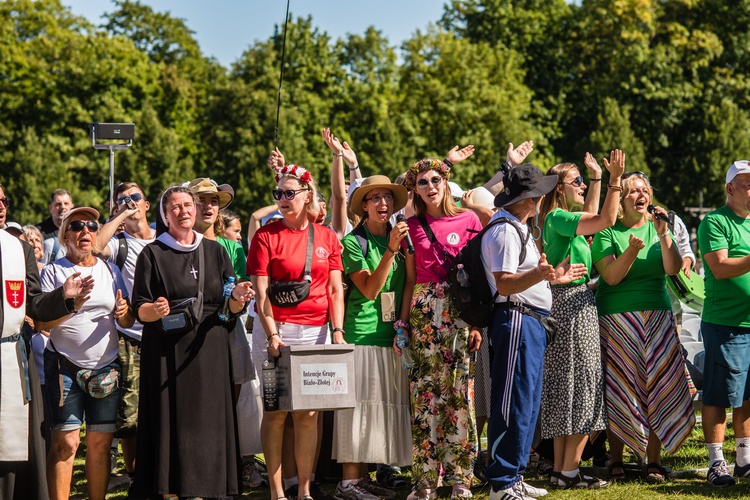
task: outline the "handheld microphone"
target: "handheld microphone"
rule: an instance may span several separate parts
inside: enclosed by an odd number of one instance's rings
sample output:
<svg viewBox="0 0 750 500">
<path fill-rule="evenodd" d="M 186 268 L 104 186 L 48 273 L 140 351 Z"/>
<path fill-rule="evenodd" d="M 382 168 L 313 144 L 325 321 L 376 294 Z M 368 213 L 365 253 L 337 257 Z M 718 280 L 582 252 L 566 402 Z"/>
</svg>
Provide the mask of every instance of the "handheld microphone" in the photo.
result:
<svg viewBox="0 0 750 500">
<path fill-rule="evenodd" d="M 407 231 L 407 234 L 404 239 L 404 240 L 406 244 L 408 253 L 413 255 L 415 251 L 413 243 L 410 236 Z M 396 221 L 397 223 L 402 222 L 406 222 L 406 217 L 402 214 L 398 214 L 396 217 Z"/>
<path fill-rule="evenodd" d="M 647 212 L 651 214 L 670 225 L 671 222 L 668 217 L 660 213 L 655 213 L 655 205 L 651 204 L 647 206 Z"/>
</svg>

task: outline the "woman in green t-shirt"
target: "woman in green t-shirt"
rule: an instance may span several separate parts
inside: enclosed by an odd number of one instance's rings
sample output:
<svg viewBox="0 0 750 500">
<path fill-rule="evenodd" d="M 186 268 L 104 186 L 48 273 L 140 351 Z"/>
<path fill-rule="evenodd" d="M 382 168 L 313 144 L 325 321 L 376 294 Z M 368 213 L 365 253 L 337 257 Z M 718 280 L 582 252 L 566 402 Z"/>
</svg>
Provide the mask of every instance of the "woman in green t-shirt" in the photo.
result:
<svg viewBox="0 0 750 500">
<path fill-rule="evenodd" d="M 387 176 L 375 175 L 365 179 L 351 197 L 350 208 L 361 220 L 357 227 L 342 240 L 344 269 L 349 281 L 344 322 L 344 341 L 358 345 L 354 352 L 357 374 L 356 401 L 354 409 L 335 411 L 335 434 L 332 457 L 343 465 L 343 476 L 334 496 L 347 499 L 385 497 L 393 493 L 368 480 L 367 463 L 374 463 L 401 466 L 411 465 L 412 458 L 408 371 L 403 369 L 398 355 L 393 348 L 396 319 L 408 322 L 409 298 L 403 299 L 403 289 L 408 270 L 401 254 L 401 242 L 408 233 L 407 223 L 401 221 L 391 228 L 390 217 L 405 206 L 408 196 L 405 186 L 391 183 Z"/>
<path fill-rule="evenodd" d="M 585 185 L 578 169 L 572 162 L 553 166 L 547 175 L 557 175 L 559 180 L 555 190 L 545 197 L 541 211 L 544 218 L 543 233 L 544 251 L 550 264 L 557 266 L 567 259 L 572 264 L 585 265 L 586 274 L 571 283 L 552 286 L 553 304 L 549 315 L 558 321 L 558 331 L 554 340 L 546 349 L 540 417 L 542 438 L 547 439 L 554 438 L 554 465 L 550 480 L 553 485 L 568 488 L 599 488 L 608 486 L 607 482 L 580 473 L 579 465 L 588 434 L 606 429 L 603 398 L 603 383 L 598 320 L 594 296 L 588 285 L 591 268 L 591 253 L 585 236 L 597 233 L 613 225 L 616 219 L 619 202 L 619 182 L 624 169 L 625 155 L 621 150 L 611 151 L 610 161 L 603 160 L 610 174 L 608 190 L 601 215 L 598 210 L 602 171 L 593 156 L 587 153 L 584 163 L 588 170 L 592 187 L 584 199 Z"/>
<path fill-rule="evenodd" d="M 664 482 L 668 472 L 661 466 L 660 453 L 662 444 L 669 453 L 675 453 L 689 436 L 695 423 L 691 393 L 692 385 L 686 369 L 666 288 L 666 275 L 678 274 L 681 266 L 681 258 L 665 221 L 658 217 L 652 218 L 647 209 L 652 200 L 652 190 L 647 177 L 640 172 L 623 175 L 619 219 L 614 226 L 597 234 L 592 245 L 592 259 L 601 276 L 596 296 L 605 362 L 605 404 L 607 413 L 611 455 L 610 472 L 616 478 L 625 477 L 622 460 L 623 443 L 648 460 L 647 479 L 651 482 Z M 666 210 L 656 206 L 653 214 L 666 218 Z"/>
</svg>

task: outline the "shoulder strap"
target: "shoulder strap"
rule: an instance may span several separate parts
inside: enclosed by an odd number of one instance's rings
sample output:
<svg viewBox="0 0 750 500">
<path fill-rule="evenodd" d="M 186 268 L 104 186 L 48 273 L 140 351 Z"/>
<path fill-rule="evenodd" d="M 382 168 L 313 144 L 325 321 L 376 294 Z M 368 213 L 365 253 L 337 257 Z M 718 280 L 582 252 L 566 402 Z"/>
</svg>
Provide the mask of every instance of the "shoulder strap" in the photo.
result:
<svg viewBox="0 0 750 500">
<path fill-rule="evenodd" d="M 368 244 L 365 232 L 364 233 L 364 228 L 362 224 L 355 226 L 351 233 L 356 239 L 359 245 L 363 255 L 366 259 L 368 252 Z"/>
<path fill-rule="evenodd" d="M 311 279 L 312 253 L 313 248 L 314 244 L 314 223 L 310 222 L 308 225 L 309 228 L 308 233 L 308 241 L 306 257 L 306 261 L 304 270 L 303 279 Z"/>
<path fill-rule="evenodd" d="M 120 233 L 116 236 L 118 240 L 118 254 L 116 259 L 115 264 L 121 271 L 127 258 L 128 253 L 129 249 L 124 233 Z"/>
<path fill-rule="evenodd" d="M 50 263 L 56 260 L 57 253 L 59 252 L 60 246 L 59 238 L 56 234 L 53 239 L 54 242 L 52 252 L 49 261 Z"/>
<path fill-rule="evenodd" d="M 496 223 L 510 223 L 516 230 L 521 241 L 521 252 L 519 256 L 519 265 L 525 261 L 526 255 L 526 245 L 528 241 L 530 236 L 530 232 L 524 236 L 522 230 L 520 226 L 517 222 L 506 217 L 500 217 L 490 223 L 485 229 L 487 229 Z"/>
<path fill-rule="evenodd" d="M 436 242 L 436 237 L 431 229 L 429 224 L 423 214 L 422 216 L 417 217 L 429 241 L 433 244 Z"/>
</svg>

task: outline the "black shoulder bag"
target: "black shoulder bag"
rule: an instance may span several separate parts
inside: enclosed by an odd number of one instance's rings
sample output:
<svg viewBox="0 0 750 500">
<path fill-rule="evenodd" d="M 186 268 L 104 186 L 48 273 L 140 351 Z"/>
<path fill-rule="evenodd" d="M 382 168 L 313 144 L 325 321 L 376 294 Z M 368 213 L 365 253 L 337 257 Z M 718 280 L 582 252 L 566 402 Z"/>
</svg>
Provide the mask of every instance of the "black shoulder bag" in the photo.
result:
<svg viewBox="0 0 750 500">
<path fill-rule="evenodd" d="M 308 224 L 308 241 L 305 266 L 302 281 L 288 281 L 286 282 L 274 281 L 269 284 L 268 294 L 270 302 L 277 307 L 292 307 L 302 302 L 308 297 L 312 280 L 311 276 L 312 256 L 314 241 L 314 223 Z"/>
<path fill-rule="evenodd" d="M 183 300 L 174 305 L 170 304 L 170 314 L 160 319 L 160 327 L 163 333 L 168 334 L 182 334 L 192 330 L 200 323 L 203 312 L 203 293 L 206 269 L 204 262 L 204 249 L 202 241 L 199 245 L 199 259 L 198 263 L 199 267 L 198 292 L 197 296 Z"/>
</svg>

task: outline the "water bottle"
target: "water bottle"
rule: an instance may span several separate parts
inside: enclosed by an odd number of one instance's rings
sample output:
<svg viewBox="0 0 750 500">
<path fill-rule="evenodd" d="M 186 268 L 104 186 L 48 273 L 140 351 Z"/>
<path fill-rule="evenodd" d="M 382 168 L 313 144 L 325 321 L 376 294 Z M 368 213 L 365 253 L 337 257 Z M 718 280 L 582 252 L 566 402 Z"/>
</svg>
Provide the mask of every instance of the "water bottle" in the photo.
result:
<svg viewBox="0 0 750 500">
<path fill-rule="evenodd" d="M 413 365 L 413 361 L 411 355 L 409 345 L 410 344 L 408 336 L 402 331 L 404 330 L 400 328 L 397 330 L 396 343 L 400 350 L 401 348 L 401 361 L 403 369 L 411 369 Z"/>
<path fill-rule="evenodd" d="M 227 322 L 231 313 L 229 304 L 231 297 L 232 292 L 235 287 L 235 278 L 230 276 L 227 280 L 223 287 L 223 297 L 224 301 L 221 309 L 219 313 L 219 317 L 223 322 Z"/>
<path fill-rule="evenodd" d="M 456 277 L 461 287 L 460 293 L 459 295 L 462 302 L 466 303 L 471 301 L 470 284 L 469 276 L 465 269 L 463 264 L 459 264 L 455 267 L 457 268 Z"/>
</svg>

